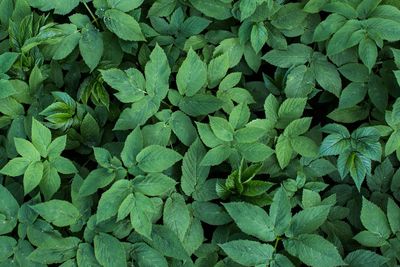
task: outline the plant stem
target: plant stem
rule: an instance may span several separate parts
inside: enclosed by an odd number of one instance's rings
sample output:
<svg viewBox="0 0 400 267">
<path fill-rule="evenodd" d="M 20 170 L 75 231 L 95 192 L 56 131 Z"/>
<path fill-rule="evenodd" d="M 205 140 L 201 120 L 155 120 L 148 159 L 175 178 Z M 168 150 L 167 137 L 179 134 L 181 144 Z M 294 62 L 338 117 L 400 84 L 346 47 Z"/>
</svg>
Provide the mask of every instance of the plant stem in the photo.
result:
<svg viewBox="0 0 400 267">
<path fill-rule="evenodd" d="M 274 248 L 275 252 L 278 245 L 280 239 L 278 236 L 275 241 L 275 242 Z"/>
<path fill-rule="evenodd" d="M 97 26 L 99 29 L 100 27 L 100 26 L 95 15 L 93 13 L 85 1 L 82 1 L 85 7 L 88 11 L 93 20 Z"/>
</svg>

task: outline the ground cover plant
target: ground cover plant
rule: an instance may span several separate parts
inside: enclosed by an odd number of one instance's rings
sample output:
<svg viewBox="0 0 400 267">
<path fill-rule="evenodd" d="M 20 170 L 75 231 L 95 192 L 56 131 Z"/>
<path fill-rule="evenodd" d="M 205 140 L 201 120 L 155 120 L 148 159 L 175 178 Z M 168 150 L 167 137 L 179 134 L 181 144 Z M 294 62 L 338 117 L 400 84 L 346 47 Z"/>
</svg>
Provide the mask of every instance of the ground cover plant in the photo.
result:
<svg viewBox="0 0 400 267">
<path fill-rule="evenodd" d="M 0 267 L 33 266 L 177 267 L 304 266 L 326 267 L 343 266 L 359 267 L 400 266 L 400 1 L 396 0 L 122 0 L 0 0 Z"/>
</svg>

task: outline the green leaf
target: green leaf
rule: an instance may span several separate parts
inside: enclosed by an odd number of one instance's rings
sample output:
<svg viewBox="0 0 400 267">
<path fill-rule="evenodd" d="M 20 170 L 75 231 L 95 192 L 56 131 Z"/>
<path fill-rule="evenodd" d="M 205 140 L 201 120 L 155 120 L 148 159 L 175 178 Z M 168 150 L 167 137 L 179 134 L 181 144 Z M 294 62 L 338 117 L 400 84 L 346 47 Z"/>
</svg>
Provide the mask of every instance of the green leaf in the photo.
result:
<svg viewBox="0 0 400 267">
<path fill-rule="evenodd" d="M 378 51 L 375 42 L 369 38 L 366 37 L 360 41 L 358 49 L 358 53 L 362 62 L 368 69 L 370 73 L 376 62 L 378 55 Z"/>
<path fill-rule="evenodd" d="M 177 162 L 182 159 L 182 156 L 178 153 L 171 149 L 166 148 L 158 145 L 152 145 L 142 149 L 136 157 L 136 161 L 138 162 L 138 167 L 145 172 L 161 172 L 169 168 Z"/>
<path fill-rule="evenodd" d="M 303 118 L 297 119 L 288 124 L 288 125 L 284 130 L 284 135 L 289 137 L 293 137 L 301 135 L 307 132 L 311 124 L 312 118 L 310 117 L 307 117 Z"/>
<path fill-rule="evenodd" d="M 384 265 L 388 260 L 388 259 L 374 252 L 367 250 L 363 249 L 359 249 L 357 250 L 352 252 L 348 254 L 344 260 L 348 265 L 348 266 L 355 267 L 360 267 L 379 266 L 384 266 Z"/>
<path fill-rule="evenodd" d="M 79 46 L 80 52 L 84 61 L 91 71 L 92 71 L 96 68 L 100 61 L 104 51 L 103 38 L 102 34 L 95 28 L 91 25 L 82 29 L 82 36 L 79 41 Z"/>
<path fill-rule="evenodd" d="M 112 8 L 114 8 L 120 10 L 124 12 L 128 12 L 139 7 L 143 2 L 143 0 L 107 0 L 108 5 Z"/>
<path fill-rule="evenodd" d="M 342 82 L 338 71 L 335 65 L 327 61 L 326 56 L 318 56 L 312 61 L 311 65 L 313 70 L 315 74 L 315 78 L 318 83 L 322 88 L 338 97 L 342 88 Z"/>
<path fill-rule="evenodd" d="M 327 50 L 327 55 L 330 56 L 337 54 L 345 50 L 354 46 L 359 43 L 359 42 L 363 36 L 356 32 L 361 29 L 360 21 L 356 20 L 349 20 L 336 31 L 328 43 Z"/>
<path fill-rule="evenodd" d="M 257 7 L 257 3 L 256 1 L 248 0 L 241 0 L 239 5 L 240 15 L 241 21 L 242 21 L 249 17 L 255 12 Z"/>
<path fill-rule="evenodd" d="M 177 3 L 177 0 L 155 0 L 147 14 L 150 16 L 167 16 L 171 14 L 174 10 Z"/>
<path fill-rule="evenodd" d="M 296 119 L 300 118 L 305 108 L 307 102 L 307 98 L 289 98 L 282 102 L 282 103 L 279 108 L 278 113 L 279 118 L 287 121 Z"/>
<path fill-rule="evenodd" d="M 196 190 L 196 187 L 204 183 L 209 174 L 210 168 L 211 167 L 203 166 L 200 164 L 202 160 L 206 153 L 206 151 L 200 140 L 196 138 L 196 141 L 190 146 L 188 150 L 183 157 L 182 168 L 181 187 L 184 193 L 189 196 Z"/>
<path fill-rule="evenodd" d="M 389 198 L 388 200 L 387 207 L 387 216 L 389 224 L 393 234 L 397 234 L 400 230 L 400 208 L 393 199 Z"/>
<path fill-rule="evenodd" d="M 344 65 L 339 68 L 338 69 L 342 75 L 346 77 L 349 80 L 353 82 L 364 82 L 368 81 L 369 77 L 369 75 L 368 68 L 361 64 L 357 63 L 349 63 Z"/>
<path fill-rule="evenodd" d="M 289 230 L 288 228 L 288 233 L 290 233 L 290 236 L 297 236 L 301 234 L 307 234 L 312 233 L 318 229 L 327 219 L 330 211 L 331 206 L 327 205 L 322 205 L 320 206 L 310 207 L 303 210 L 294 215 Z"/>
<path fill-rule="evenodd" d="M 250 204 L 242 202 L 232 202 L 223 204 L 226 209 L 235 222 L 241 230 L 245 233 L 256 237 L 263 241 L 269 242 L 275 240 L 275 235 L 271 224 L 271 220 L 267 213 L 261 208 L 257 206 Z"/>
<path fill-rule="evenodd" d="M 47 156 L 50 158 L 54 158 L 60 156 L 64 149 L 65 149 L 67 140 L 67 136 L 66 135 L 55 138 L 52 142 L 51 142 L 47 149 Z"/>
<path fill-rule="evenodd" d="M 76 258 L 78 266 L 87 267 L 93 266 L 95 267 L 99 267 L 102 265 L 100 265 L 95 257 L 94 250 L 92 246 L 86 243 L 81 243 L 78 248 Z"/>
<path fill-rule="evenodd" d="M 13 65 L 18 58 L 19 56 L 19 54 L 14 52 L 5 52 L 0 55 L 0 73 L 6 73 Z"/>
<path fill-rule="evenodd" d="M 272 203 L 270 207 L 270 215 L 271 221 L 274 227 L 275 235 L 279 236 L 283 234 L 289 226 L 292 217 L 291 212 L 291 206 L 290 201 L 286 192 L 281 186 L 275 193 Z"/>
<path fill-rule="evenodd" d="M 14 250 L 17 244 L 17 241 L 13 238 L 6 236 L 0 236 L 0 261 L 4 262 L 5 260 L 14 254 Z"/>
<path fill-rule="evenodd" d="M 190 146 L 195 140 L 197 138 L 197 134 L 196 129 L 193 125 L 191 120 L 189 116 L 188 116 L 184 113 L 180 111 L 175 111 L 172 115 L 170 119 L 170 125 L 174 133 L 178 138 L 181 142 L 187 146 Z"/>
<path fill-rule="evenodd" d="M 214 18 L 218 20 L 224 20 L 231 17 L 231 5 L 227 2 L 219 0 L 190 0 L 190 3 L 199 11 L 207 16 Z"/>
<path fill-rule="evenodd" d="M 245 125 L 248 121 L 250 117 L 250 112 L 249 107 L 245 104 L 241 103 L 233 108 L 233 109 L 229 115 L 229 122 L 231 126 L 235 129 L 241 128 L 245 126 Z"/>
<path fill-rule="evenodd" d="M 142 150 L 143 146 L 143 136 L 141 131 L 139 127 L 137 127 L 128 135 L 125 141 L 124 146 L 121 153 L 121 158 L 125 166 L 129 168 L 133 166 L 136 162 L 136 157 L 138 153 Z"/>
<path fill-rule="evenodd" d="M 272 50 L 266 53 L 262 58 L 269 63 L 275 66 L 282 68 L 289 68 L 294 65 L 298 65 L 303 64 L 309 61 L 313 50 L 309 47 L 305 45 L 296 43 L 288 46 L 286 50 Z"/>
<path fill-rule="evenodd" d="M 258 24 L 254 24 L 251 31 L 251 37 L 250 35 L 251 44 L 256 53 L 259 53 L 264 45 L 268 39 L 268 32 L 263 23 L 256 23 Z"/>
<path fill-rule="evenodd" d="M 150 244 L 154 248 L 161 252 L 165 256 L 180 260 L 187 260 L 189 256 L 183 246 L 177 235 L 175 233 L 165 226 L 159 225 L 154 225 Z"/>
<path fill-rule="evenodd" d="M 148 267 L 156 266 L 159 267 L 168 267 L 168 263 L 167 261 L 160 252 L 151 247 L 144 243 L 140 242 L 138 243 L 134 243 L 134 250 L 135 252 L 133 256 L 137 262 L 139 266 Z"/>
<path fill-rule="evenodd" d="M 187 56 L 180 67 L 176 76 L 176 81 L 179 92 L 183 95 L 192 96 L 196 94 L 207 82 L 207 66 L 191 48 L 188 52 Z"/>
<path fill-rule="evenodd" d="M 212 95 L 204 94 L 197 94 L 191 97 L 185 97 L 180 101 L 178 106 L 180 110 L 189 115 L 194 117 L 203 115 L 207 115 L 216 111 L 222 107 L 223 103 L 221 100 L 216 97 Z"/>
<path fill-rule="evenodd" d="M 297 237 L 293 239 L 289 239 L 284 241 L 284 245 L 287 251 L 292 255 L 297 257 L 304 263 L 308 265 L 313 267 L 322 266 L 333 267 L 338 266 L 345 265 L 345 263 L 338 252 L 337 248 L 331 243 L 322 237 L 318 235 L 312 234 L 305 234 Z"/>
<path fill-rule="evenodd" d="M 265 160 L 271 156 L 274 152 L 274 150 L 262 143 L 254 142 L 256 143 L 246 144 L 237 144 L 236 147 L 241 154 L 243 155 L 244 159 L 245 159 L 251 162 L 261 162 Z"/>
<path fill-rule="evenodd" d="M 18 153 L 23 157 L 31 161 L 39 161 L 41 157 L 40 158 L 40 154 L 37 148 L 30 142 L 24 139 L 15 137 L 14 139 L 15 147 Z"/>
<path fill-rule="evenodd" d="M 390 42 L 392 42 L 400 40 L 400 22 L 395 20 L 380 18 L 368 18 L 366 21 L 365 26 L 368 27 L 368 32 L 373 34 L 377 34 L 381 38 Z"/>
<path fill-rule="evenodd" d="M 222 53 L 224 54 L 218 56 L 214 58 L 209 62 L 207 71 L 208 75 L 208 87 L 212 88 L 216 87 L 219 83 L 225 76 L 226 75 L 229 68 L 229 54 L 227 53 Z"/>
<path fill-rule="evenodd" d="M 367 85 L 364 83 L 357 82 L 353 82 L 346 86 L 343 90 L 339 100 L 339 108 L 345 109 L 346 108 L 350 108 L 355 106 L 361 102 L 365 97 L 367 93 Z"/>
<path fill-rule="evenodd" d="M 78 44 L 80 39 L 81 39 L 81 33 L 77 32 L 73 32 L 73 33 L 66 36 L 60 43 L 53 56 L 54 61 L 55 60 L 60 60 L 64 59 L 72 53 L 75 48 Z"/>
<path fill-rule="evenodd" d="M 171 191 L 175 188 L 176 182 L 175 180 L 161 173 L 151 173 L 146 176 L 137 176 L 132 182 L 134 189 L 148 196 L 161 196 Z"/>
<path fill-rule="evenodd" d="M 328 1 L 326 0 L 311 0 L 307 2 L 303 9 L 305 11 L 309 13 L 317 13 L 321 11 L 323 7 Z"/>
<path fill-rule="evenodd" d="M 368 247 L 381 247 L 388 244 L 388 243 L 385 238 L 382 237 L 378 234 L 372 233 L 368 231 L 362 231 L 353 237 L 354 241 L 355 240 L 362 245 Z"/>
<path fill-rule="evenodd" d="M 46 127 L 34 118 L 32 120 L 32 143 L 44 158 L 47 154 L 47 150 L 49 145 L 50 145 L 52 137 L 51 131 Z"/>
<path fill-rule="evenodd" d="M 17 219 L 18 215 L 19 205 L 14 196 L 10 193 L 8 189 L 2 185 L 0 185 L 0 235 L 3 235 L 9 233 L 14 229 L 17 224 Z"/>
<path fill-rule="evenodd" d="M 290 143 L 290 139 L 289 138 L 282 135 L 280 135 L 276 144 L 275 150 L 279 165 L 281 169 L 284 169 L 289 164 L 293 154 L 293 150 Z"/>
<path fill-rule="evenodd" d="M 78 209 L 74 205 L 69 202 L 62 200 L 50 200 L 50 201 L 42 203 L 37 204 L 31 207 L 32 209 L 47 221 L 50 222 L 56 226 L 61 227 L 69 226 L 75 224 L 80 219 L 81 215 Z"/>
<path fill-rule="evenodd" d="M 115 177 L 115 173 L 104 168 L 100 168 L 92 171 L 91 171 L 83 182 L 80 188 L 79 193 L 81 196 L 88 196 L 96 192 L 99 188 L 103 188 L 109 184 L 113 181 Z"/>
<path fill-rule="evenodd" d="M 58 263 L 59 264 L 66 262 L 76 256 L 76 252 L 80 239 L 73 237 L 68 237 L 64 238 L 54 238 L 52 241 L 48 242 L 37 248 L 26 258 L 29 260 L 29 265 L 32 265 L 34 263 L 38 264 L 39 263 L 46 265 L 49 264 L 49 265 Z M 28 250 L 27 253 L 31 252 L 31 250 Z"/>
<path fill-rule="evenodd" d="M 59 173 L 66 174 L 68 174 L 77 173 L 78 171 L 72 161 L 64 157 L 60 156 L 59 156 L 50 160 L 51 165 L 55 167 Z"/>
<path fill-rule="evenodd" d="M 127 180 L 119 180 L 114 183 L 106 192 L 102 194 L 98 204 L 96 216 L 98 223 L 102 222 L 116 215 L 121 204 L 126 197 L 131 193 L 133 188 L 131 182 Z"/>
<path fill-rule="evenodd" d="M 390 136 L 386 143 L 385 148 L 385 155 L 388 156 L 398 149 L 400 146 L 400 132 L 399 130 L 395 130 Z"/>
<path fill-rule="evenodd" d="M 109 9 L 105 11 L 103 19 L 106 26 L 110 31 L 114 33 L 123 40 L 130 41 L 144 41 L 146 37 L 144 37 L 140 26 L 138 22 L 131 16 L 117 9 Z"/>
<path fill-rule="evenodd" d="M 216 147 L 215 147 L 208 151 L 202 160 L 200 164 L 200 165 L 205 166 L 213 166 L 221 164 L 224 161 L 230 156 L 232 152 L 231 148 L 224 145 L 220 145 Z"/>
<path fill-rule="evenodd" d="M 53 9 L 55 14 L 64 15 L 65 15 L 69 13 L 79 4 L 79 0 L 73 0 L 69 1 L 57 0 L 52 1 L 40 0 L 28 0 L 29 5 L 42 11 L 49 11 Z"/>
<path fill-rule="evenodd" d="M 196 201 L 192 203 L 193 213 L 194 211 L 194 216 L 206 223 L 212 225 L 224 225 L 232 221 L 231 217 L 229 215 L 222 206 L 219 205 L 211 202 L 201 201 Z"/>
<path fill-rule="evenodd" d="M 153 50 L 150 55 L 150 61 L 146 64 L 145 68 L 146 86 L 147 93 L 151 96 L 157 97 L 157 99 L 161 100 L 165 98 L 168 92 L 169 86 L 169 77 L 171 72 L 168 60 L 166 55 L 163 49 L 157 44 Z"/>
<path fill-rule="evenodd" d="M 364 198 L 363 198 L 360 218 L 362 223 L 366 229 L 372 233 L 379 235 L 380 237 L 387 238 L 391 235 L 391 231 L 388 220 L 385 214 L 378 206 Z"/>
<path fill-rule="evenodd" d="M 105 82 L 113 88 L 119 91 L 115 95 L 121 102 L 126 103 L 130 103 L 138 101 L 144 97 L 145 81 L 143 75 L 137 69 L 133 68 L 128 69 L 124 71 L 114 68 L 106 70 L 102 70 L 100 71 Z"/>
<path fill-rule="evenodd" d="M 102 266 L 107 267 L 120 266 L 122 267 L 127 266 L 126 255 L 125 249 L 123 245 L 119 240 L 112 236 L 108 234 L 104 233 L 100 233 L 94 237 L 94 250 L 95 256 L 98 261 Z"/>
<path fill-rule="evenodd" d="M 293 137 L 290 141 L 291 146 L 294 151 L 305 157 L 316 157 L 318 154 L 318 147 L 313 140 L 305 136 L 295 136 L 297 137 Z"/>
<path fill-rule="evenodd" d="M 191 219 L 190 215 L 189 210 L 182 195 L 178 194 L 179 193 L 175 193 L 167 199 L 164 206 L 163 221 L 164 225 L 174 232 L 178 236 L 181 241 L 184 241 L 185 237 L 190 225 Z"/>
<path fill-rule="evenodd" d="M 152 230 L 152 217 L 154 216 L 155 208 L 151 199 L 136 191 L 132 208 L 130 215 L 131 224 L 134 229 L 141 235 L 148 238 L 151 238 Z"/>
<path fill-rule="evenodd" d="M 227 120 L 223 118 L 219 117 L 217 117 L 209 116 L 210 126 L 212 130 L 216 137 L 223 141 L 224 141 L 228 142 L 233 140 L 233 128 Z"/>
<path fill-rule="evenodd" d="M 245 240 L 235 240 L 230 242 L 219 245 L 222 249 L 232 260 L 245 266 L 255 266 L 261 264 L 265 264 L 269 262 L 272 258 L 272 256 L 274 249 L 271 245 L 267 244 L 263 244 L 255 241 Z"/>
<path fill-rule="evenodd" d="M 31 162 L 29 159 L 20 157 L 16 157 L 7 162 L 7 163 L 0 171 L 2 174 L 14 177 L 19 176 L 25 173 L 25 171 L 30 164 Z"/>
<path fill-rule="evenodd" d="M 26 195 L 39 185 L 43 177 L 44 169 L 43 163 L 39 161 L 36 161 L 29 164 L 25 171 L 23 179 L 24 190 L 24 194 Z"/>
</svg>

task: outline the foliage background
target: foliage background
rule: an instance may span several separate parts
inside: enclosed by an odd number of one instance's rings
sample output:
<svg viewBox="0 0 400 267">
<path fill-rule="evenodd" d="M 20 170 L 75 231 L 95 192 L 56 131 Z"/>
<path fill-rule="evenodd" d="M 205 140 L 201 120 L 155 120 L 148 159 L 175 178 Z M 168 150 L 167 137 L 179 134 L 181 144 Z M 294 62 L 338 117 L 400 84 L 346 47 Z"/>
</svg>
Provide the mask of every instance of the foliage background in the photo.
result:
<svg viewBox="0 0 400 267">
<path fill-rule="evenodd" d="M 400 2 L 396 0 L 315 0 L 295 1 L 273 0 L 0 0 L 0 208 L 0 266 L 134 266 L 143 267 L 183 266 L 214 267 L 257 266 L 397 266 L 400 262 L 400 99 Z"/>
</svg>

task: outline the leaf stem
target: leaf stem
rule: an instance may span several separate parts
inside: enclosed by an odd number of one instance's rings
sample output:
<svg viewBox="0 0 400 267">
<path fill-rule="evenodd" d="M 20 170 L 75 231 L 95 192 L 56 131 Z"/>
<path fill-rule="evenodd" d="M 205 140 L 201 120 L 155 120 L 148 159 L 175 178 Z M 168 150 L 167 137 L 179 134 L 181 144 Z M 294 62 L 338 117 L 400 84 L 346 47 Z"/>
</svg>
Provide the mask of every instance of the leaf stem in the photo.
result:
<svg viewBox="0 0 400 267">
<path fill-rule="evenodd" d="M 280 240 L 280 239 L 278 236 L 275 241 L 274 250 L 276 251 L 278 244 Z"/>
<path fill-rule="evenodd" d="M 100 24 L 98 23 L 97 18 L 93 13 L 85 1 L 82 1 L 85 7 L 88 11 L 93 20 L 97 26 L 99 28 L 100 28 Z"/>
</svg>

